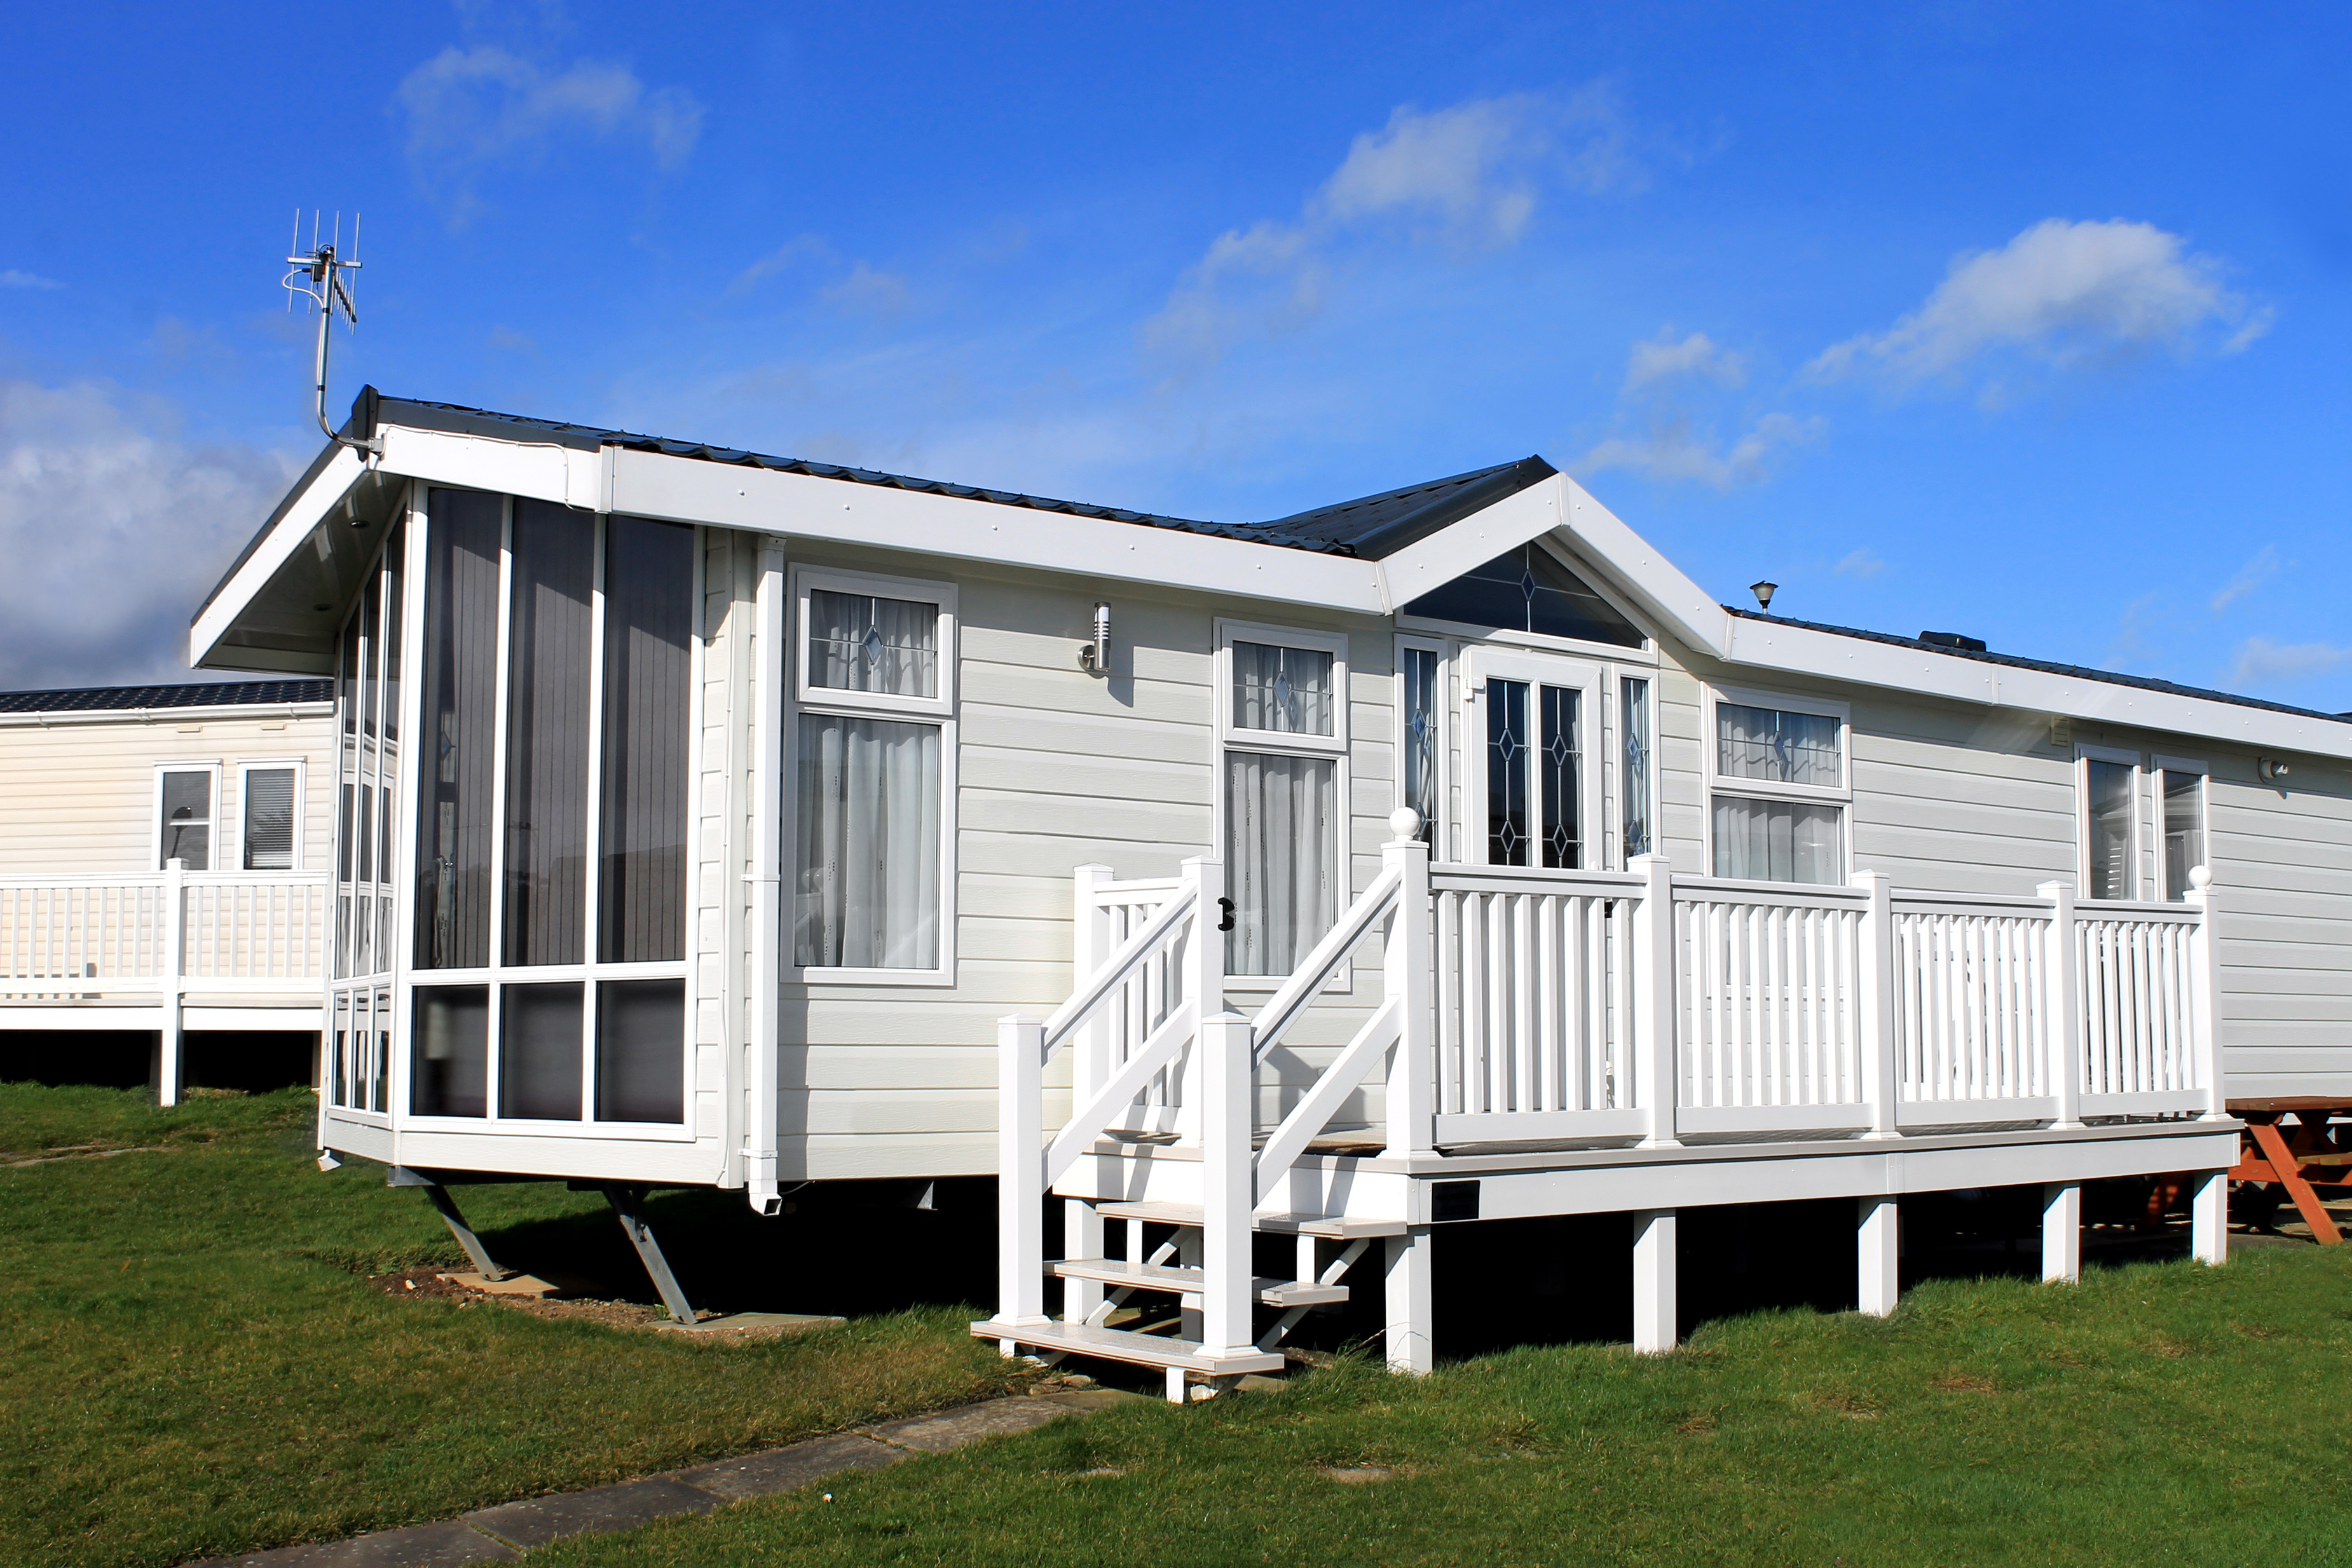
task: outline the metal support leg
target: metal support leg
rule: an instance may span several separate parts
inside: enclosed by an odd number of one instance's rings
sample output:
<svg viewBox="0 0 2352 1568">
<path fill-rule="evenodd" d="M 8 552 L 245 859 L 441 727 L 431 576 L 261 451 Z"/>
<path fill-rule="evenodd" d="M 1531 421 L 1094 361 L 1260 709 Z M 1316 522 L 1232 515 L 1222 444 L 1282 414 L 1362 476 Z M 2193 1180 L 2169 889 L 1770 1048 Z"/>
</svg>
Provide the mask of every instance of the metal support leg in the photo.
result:
<svg viewBox="0 0 2352 1568">
<path fill-rule="evenodd" d="M 2042 1277 L 2045 1282 L 2077 1282 L 2081 1275 L 2082 1190 L 2079 1183 L 2055 1183 L 2044 1185 L 2042 1228 Z"/>
<path fill-rule="evenodd" d="M 1889 1316 L 1895 1309 L 1899 1296 L 1899 1266 L 1898 1247 L 1899 1205 L 1894 1197 L 1865 1196 L 1857 1201 L 1858 1284 L 1857 1305 L 1860 1312 L 1877 1317 Z"/>
<path fill-rule="evenodd" d="M 2228 1253 L 2227 1205 L 2229 1181 L 2226 1170 L 2197 1173 L 2191 1202 L 2193 1257 L 2201 1263 L 2219 1266 L 2226 1261 Z"/>
<path fill-rule="evenodd" d="M 634 1186 L 610 1186 L 602 1188 L 674 1322 L 689 1326 L 697 1321 L 694 1312 L 671 1271 L 641 1211 L 646 1189 Z"/>
<path fill-rule="evenodd" d="M 1385 1344 L 1388 1366 L 1391 1372 L 1423 1375 L 1434 1367 L 1432 1288 L 1432 1228 L 1413 1226 L 1405 1236 L 1386 1239 L 1385 1314 Z"/>
<path fill-rule="evenodd" d="M 446 1187 L 438 1185 L 425 1185 L 422 1190 L 485 1281 L 503 1281 L 514 1272 L 501 1267 L 492 1260 L 480 1238 L 467 1221 L 456 1202 Z"/>
<path fill-rule="evenodd" d="M 1676 1210 L 1636 1211 L 1633 1215 L 1633 1349 L 1642 1354 L 1663 1354 L 1674 1350 L 1678 1339 L 1676 1260 Z"/>
</svg>

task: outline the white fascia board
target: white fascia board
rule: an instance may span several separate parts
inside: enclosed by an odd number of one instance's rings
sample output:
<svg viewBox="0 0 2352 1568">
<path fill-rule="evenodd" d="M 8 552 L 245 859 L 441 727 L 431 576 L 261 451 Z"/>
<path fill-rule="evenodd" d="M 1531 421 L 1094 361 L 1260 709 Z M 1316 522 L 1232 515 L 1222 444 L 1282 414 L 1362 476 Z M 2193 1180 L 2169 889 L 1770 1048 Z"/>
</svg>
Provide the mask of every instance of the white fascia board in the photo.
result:
<svg viewBox="0 0 2352 1568">
<path fill-rule="evenodd" d="M 192 667 L 201 667 L 204 659 L 253 597 L 259 592 L 323 517 L 344 498 L 366 469 L 362 457 L 350 447 L 341 447 L 200 615 L 190 632 L 189 661 Z"/>
<path fill-rule="evenodd" d="M 289 719 L 331 716 L 335 710 L 334 701 L 196 706 L 147 708 L 80 710 L 51 710 L 0 715 L 0 727 L 49 727 L 113 722 L 148 725 L 168 722 L 222 722 L 249 719 Z"/>
<path fill-rule="evenodd" d="M 598 450 L 387 425 L 381 431 L 384 449 L 379 465 L 386 474 L 545 501 L 593 511 L 604 509 L 603 460 Z"/>
<path fill-rule="evenodd" d="M 1946 655 L 1783 624 L 1734 617 L 1728 664 L 1806 674 L 1975 703 L 2184 735 L 2265 749 L 2352 759 L 2352 725 L 2129 685 Z"/>
<path fill-rule="evenodd" d="M 1501 499 L 1383 559 L 1379 564 L 1385 609 L 1391 612 L 1515 548 L 1563 525 L 1566 516 L 1560 476 L 1556 476 Z"/>
<path fill-rule="evenodd" d="M 1339 556 L 992 503 L 679 456 L 615 449 L 609 452 L 611 510 L 656 519 L 719 526 L 845 544 L 864 545 L 1375 614 L 1385 613 L 1376 563 Z"/>
<path fill-rule="evenodd" d="M 1656 549 L 1565 474 L 1556 480 L 1562 493 L 1562 527 L 1583 554 L 1608 571 L 1635 602 L 1688 646 L 1721 657 L 1727 656 L 1735 618 Z"/>
</svg>

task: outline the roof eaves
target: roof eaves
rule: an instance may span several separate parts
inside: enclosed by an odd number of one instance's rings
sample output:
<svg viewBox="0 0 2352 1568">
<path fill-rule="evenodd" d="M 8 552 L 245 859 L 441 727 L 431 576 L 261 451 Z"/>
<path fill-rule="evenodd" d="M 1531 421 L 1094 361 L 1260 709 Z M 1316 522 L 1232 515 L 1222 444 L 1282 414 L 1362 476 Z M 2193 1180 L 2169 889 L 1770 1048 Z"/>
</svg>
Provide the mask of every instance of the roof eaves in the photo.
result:
<svg viewBox="0 0 2352 1568">
<path fill-rule="evenodd" d="M 2350 725 L 2352 714 L 2329 713 L 2207 688 L 2191 687 L 2157 678 L 1927 643 L 1916 638 L 1799 620 L 1724 605 L 1726 612 L 1738 619 L 1790 627 L 1959 659 L 2104 683 L 2168 695 Z"/>
</svg>

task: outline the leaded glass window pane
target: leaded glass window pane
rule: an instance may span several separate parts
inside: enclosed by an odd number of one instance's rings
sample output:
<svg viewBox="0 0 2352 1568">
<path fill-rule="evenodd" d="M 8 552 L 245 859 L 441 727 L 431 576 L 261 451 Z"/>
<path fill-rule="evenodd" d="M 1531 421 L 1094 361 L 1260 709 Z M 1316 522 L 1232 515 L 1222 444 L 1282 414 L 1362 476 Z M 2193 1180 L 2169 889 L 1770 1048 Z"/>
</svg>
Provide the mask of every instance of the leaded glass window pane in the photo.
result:
<svg viewBox="0 0 2352 1568">
<path fill-rule="evenodd" d="M 1843 787 L 1841 720 L 1833 716 L 1754 707 L 1725 702 L 1717 704 L 1718 772 L 1724 777 L 1825 788 Z"/>
<path fill-rule="evenodd" d="M 1402 681 L 1404 744 L 1402 800 L 1421 816 L 1419 836 L 1424 843 L 1434 843 L 1433 826 L 1437 810 L 1438 654 L 1427 649 L 1404 650 Z"/>
<path fill-rule="evenodd" d="M 1530 541 L 1482 565 L 1402 607 L 1405 613 L 1446 621 L 1638 648 L 1645 643 L 1643 632 L 1542 546 Z"/>
<path fill-rule="evenodd" d="M 1334 656 L 1331 653 L 1235 641 L 1232 645 L 1233 684 L 1233 725 L 1235 729 L 1326 737 L 1335 736 Z"/>
<path fill-rule="evenodd" d="M 931 603 L 814 589 L 809 594 L 807 681 L 810 687 L 928 698 L 939 695 L 939 606 Z"/>
<path fill-rule="evenodd" d="M 1532 742 L 1529 722 L 1529 689 L 1527 682 L 1492 679 L 1486 683 L 1484 704 L 1487 721 L 1487 823 L 1489 864 L 1528 866 L 1533 838 L 1528 810 L 1528 755 Z"/>
<path fill-rule="evenodd" d="M 1621 684 L 1624 758 L 1622 782 L 1622 834 L 1626 859 L 1654 852 L 1651 726 L 1648 680 L 1627 677 Z"/>
<path fill-rule="evenodd" d="M 1540 687 L 1541 735 L 1536 763 L 1542 803 L 1542 865 L 1553 869 L 1578 869 L 1581 864 L 1582 833 L 1580 786 L 1581 768 L 1580 691 L 1547 685 Z"/>
</svg>

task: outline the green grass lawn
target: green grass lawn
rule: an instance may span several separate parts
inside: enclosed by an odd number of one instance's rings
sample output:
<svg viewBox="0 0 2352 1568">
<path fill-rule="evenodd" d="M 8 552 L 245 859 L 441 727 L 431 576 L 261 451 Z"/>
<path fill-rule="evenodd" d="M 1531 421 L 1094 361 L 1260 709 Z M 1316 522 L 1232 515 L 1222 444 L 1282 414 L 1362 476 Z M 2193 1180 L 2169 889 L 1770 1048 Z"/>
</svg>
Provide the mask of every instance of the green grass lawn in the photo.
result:
<svg viewBox="0 0 2352 1568">
<path fill-rule="evenodd" d="M 363 1275 L 463 1257 L 417 1193 L 383 1187 L 382 1167 L 356 1162 L 325 1176 L 313 1166 L 309 1092 L 199 1100 L 168 1113 L 143 1104 L 138 1092 L 0 1085 L 0 1163 L 79 1145 L 152 1151 L 0 1166 L 0 1561 L 47 1565 L 174 1564 L 203 1556 L 438 1518 L 496 1500 L 600 1482 L 1001 1392 L 1003 1364 L 965 1333 L 968 1307 L 870 1315 L 811 1338 L 720 1346 L 446 1301 L 393 1300 L 366 1285 Z M 601 1259 L 597 1279 L 650 1299 L 602 1199 L 545 1183 L 466 1189 L 468 1217 L 524 1264 Z M 661 1198 L 680 1233 L 791 1252 L 791 1231 L 757 1228 L 738 1197 Z"/>
<path fill-rule="evenodd" d="M 2098 1270 L 2075 1289 L 2008 1281 L 1930 1282 L 1891 1320 L 1772 1312 L 1709 1325 L 1675 1356 L 1649 1360 L 1603 1346 L 1510 1351 L 1407 1383 L 1360 1364 L 1312 1375 L 1280 1394 L 1241 1396 L 1187 1409 L 1135 1405 L 1021 1438 L 832 1483 L 833 1500 L 805 1493 L 532 1553 L 542 1568 L 763 1563 L 1020 1565 L 1341 1564 L 1806 1563 L 2306 1563 L 2352 1561 L 2352 1521 L 2339 1494 L 2352 1423 L 2352 1259 L 2344 1251 L 2266 1247 L 2214 1271 L 2186 1262 Z M 1384 1466 L 1392 1479 L 1341 1485 L 1324 1470 Z"/>
</svg>

